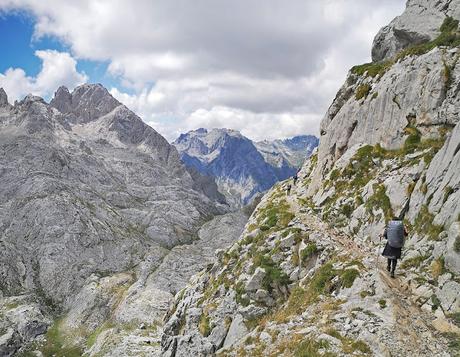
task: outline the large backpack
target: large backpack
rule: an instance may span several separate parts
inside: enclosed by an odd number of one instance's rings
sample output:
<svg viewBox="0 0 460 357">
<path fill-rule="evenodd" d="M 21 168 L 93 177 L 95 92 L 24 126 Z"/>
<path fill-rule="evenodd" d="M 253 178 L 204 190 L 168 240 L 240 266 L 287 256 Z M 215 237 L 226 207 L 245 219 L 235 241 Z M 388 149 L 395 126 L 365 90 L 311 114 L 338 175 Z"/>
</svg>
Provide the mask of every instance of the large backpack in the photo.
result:
<svg viewBox="0 0 460 357">
<path fill-rule="evenodd" d="M 388 243 L 391 247 L 395 248 L 399 248 L 403 247 L 404 243 L 404 229 L 403 222 L 401 221 L 391 221 L 388 223 L 387 230 L 387 235 Z"/>
</svg>

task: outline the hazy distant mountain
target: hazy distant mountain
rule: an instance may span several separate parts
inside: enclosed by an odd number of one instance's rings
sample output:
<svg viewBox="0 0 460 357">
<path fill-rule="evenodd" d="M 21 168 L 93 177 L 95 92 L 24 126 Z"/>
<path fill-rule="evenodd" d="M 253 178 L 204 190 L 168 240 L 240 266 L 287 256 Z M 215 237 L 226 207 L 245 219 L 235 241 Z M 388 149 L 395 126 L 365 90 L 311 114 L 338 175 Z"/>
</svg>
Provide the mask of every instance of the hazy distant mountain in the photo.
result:
<svg viewBox="0 0 460 357">
<path fill-rule="evenodd" d="M 273 165 L 278 166 L 282 164 L 283 160 L 287 161 L 291 166 L 298 167 L 302 165 L 306 158 L 308 158 L 319 143 L 319 139 L 312 135 L 300 135 L 302 136 L 297 136 L 287 139 L 270 141 L 266 140 L 254 143 L 258 150 L 264 157 L 266 161 Z"/>
<path fill-rule="evenodd" d="M 313 136 L 301 136 L 286 140 L 264 141 L 255 143 L 238 132 L 230 129 L 215 129 L 209 130 L 201 128 L 182 135 L 173 143 L 180 153 L 183 161 L 187 166 L 195 168 L 201 173 L 215 178 L 220 191 L 226 196 L 228 201 L 236 205 L 247 204 L 257 193 L 266 191 L 275 183 L 295 174 L 305 158 L 309 157 L 311 153 L 318 144 L 318 139 Z"/>
</svg>

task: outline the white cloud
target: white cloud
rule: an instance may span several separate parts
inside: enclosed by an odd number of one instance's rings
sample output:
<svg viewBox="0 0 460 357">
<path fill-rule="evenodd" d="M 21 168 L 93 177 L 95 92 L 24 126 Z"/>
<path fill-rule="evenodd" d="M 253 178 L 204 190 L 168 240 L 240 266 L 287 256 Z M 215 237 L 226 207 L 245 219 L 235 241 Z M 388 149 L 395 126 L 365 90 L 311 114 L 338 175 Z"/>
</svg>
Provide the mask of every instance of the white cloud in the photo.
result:
<svg viewBox="0 0 460 357">
<path fill-rule="evenodd" d="M 0 0 L 0 8 L 5 11 L 20 9 L 28 11 L 36 20 L 35 37 L 53 35 L 67 44 L 76 58 L 109 61 L 109 74 L 120 78 L 122 84 L 131 87 L 134 94 L 123 93 L 115 87 L 111 92 L 171 140 L 176 133 L 195 128 L 191 125 L 220 125 L 240 130 L 257 138 L 317 132 L 320 120 L 352 65 L 369 61 L 372 39 L 380 28 L 403 11 L 405 0 L 289 0 L 210 0 L 194 1 L 172 0 L 139 0 L 134 3 L 127 0 L 83 0 L 78 2 L 19 0 Z"/>
<path fill-rule="evenodd" d="M 42 68 L 36 77 L 27 76 L 24 70 L 20 68 L 9 68 L 2 75 L 0 72 L 0 87 L 3 87 L 7 93 L 11 102 L 15 100 L 20 99 L 29 93 L 47 98 L 51 96 L 58 87 L 62 85 L 72 88 L 87 81 L 87 76 L 83 73 L 79 73 L 76 68 L 76 60 L 71 57 L 69 53 L 50 50 L 40 50 L 35 52 L 35 55 L 42 60 Z"/>
</svg>

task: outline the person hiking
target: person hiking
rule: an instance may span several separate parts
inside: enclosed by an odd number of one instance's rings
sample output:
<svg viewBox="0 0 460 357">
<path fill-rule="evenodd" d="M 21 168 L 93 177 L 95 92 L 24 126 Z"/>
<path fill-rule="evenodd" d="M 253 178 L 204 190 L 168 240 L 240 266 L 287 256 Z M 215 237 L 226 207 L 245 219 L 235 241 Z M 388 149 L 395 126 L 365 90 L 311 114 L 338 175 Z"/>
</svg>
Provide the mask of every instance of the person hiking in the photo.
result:
<svg viewBox="0 0 460 357">
<path fill-rule="evenodd" d="M 291 188 L 292 186 L 290 180 L 287 185 L 287 190 L 286 194 L 289 196 L 291 192 Z"/>
<path fill-rule="evenodd" d="M 300 169 L 299 169 L 293 177 L 293 182 L 294 186 L 295 186 L 298 180 L 298 176 Z"/>
<path fill-rule="evenodd" d="M 391 278 L 395 278 L 395 271 L 397 263 L 397 260 L 401 258 L 401 254 L 405 241 L 405 237 L 407 236 L 407 232 L 402 221 L 398 217 L 393 217 L 388 223 L 384 231 L 383 235 L 387 242 L 383 251 L 382 255 L 387 258 L 387 271 L 391 273 Z"/>
</svg>

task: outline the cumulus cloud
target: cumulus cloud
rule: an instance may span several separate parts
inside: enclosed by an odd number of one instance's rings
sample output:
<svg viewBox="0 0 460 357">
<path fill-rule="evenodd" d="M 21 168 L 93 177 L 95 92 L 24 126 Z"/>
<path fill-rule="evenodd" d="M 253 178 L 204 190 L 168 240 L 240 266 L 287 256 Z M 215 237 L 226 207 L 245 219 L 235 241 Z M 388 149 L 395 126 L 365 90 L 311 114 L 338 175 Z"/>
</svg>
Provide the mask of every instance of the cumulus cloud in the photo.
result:
<svg viewBox="0 0 460 357">
<path fill-rule="evenodd" d="M 113 88 L 113 93 L 170 139 L 173 134 L 199 123 L 225 126 L 251 133 L 256 139 L 305 133 L 316 133 L 321 118 L 352 65 L 370 60 L 371 41 L 379 28 L 401 13 L 404 7 L 405 0 L 289 0 L 205 0 L 195 1 L 173 0 L 139 0 L 134 3 L 127 0 L 62 2 L 57 0 L 40 1 L 28 0 L 0 0 L 0 9 L 7 11 L 21 9 L 30 12 L 36 20 L 35 37 L 54 36 L 67 44 L 76 58 L 109 61 L 109 74 L 119 78 L 122 84 L 131 88 L 130 95 Z M 208 120 L 200 119 L 203 113 L 207 113 Z M 251 130 L 263 124 L 264 130 Z"/>
<path fill-rule="evenodd" d="M 76 66 L 77 62 L 69 53 L 52 50 L 39 50 L 34 53 L 42 62 L 42 68 L 36 77 L 27 76 L 24 70 L 20 68 L 9 68 L 2 75 L 0 72 L 0 87 L 3 87 L 7 93 L 10 101 L 20 99 L 29 93 L 47 98 L 61 85 L 72 88 L 87 81 L 87 76 L 83 73 L 78 72 Z"/>
</svg>

